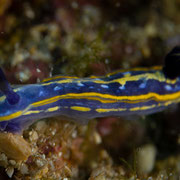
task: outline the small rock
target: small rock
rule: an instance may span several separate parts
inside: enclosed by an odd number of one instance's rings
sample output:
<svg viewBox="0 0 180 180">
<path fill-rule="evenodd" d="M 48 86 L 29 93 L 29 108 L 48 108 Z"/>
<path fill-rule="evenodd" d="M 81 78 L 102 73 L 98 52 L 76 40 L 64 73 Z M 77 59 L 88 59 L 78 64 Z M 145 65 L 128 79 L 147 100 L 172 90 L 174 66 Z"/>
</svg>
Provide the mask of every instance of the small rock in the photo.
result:
<svg viewBox="0 0 180 180">
<path fill-rule="evenodd" d="M 13 166 L 17 165 L 16 164 L 16 161 L 14 160 L 9 160 L 9 163 Z"/>
<path fill-rule="evenodd" d="M 0 166 L 6 167 L 8 165 L 8 161 L 7 157 L 4 153 L 0 153 Z"/>
<path fill-rule="evenodd" d="M 33 130 L 34 131 L 30 131 L 29 135 L 31 136 L 29 138 L 31 142 L 39 140 L 38 139 L 38 133 L 37 132 Z"/>
<path fill-rule="evenodd" d="M 8 158 L 16 160 L 27 160 L 27 159 L 31 154 L 31 150 L 30 146 L 23 138 L 23 137 L 17 134 L 7 133 L 0 133 L 0 152 L 3 152 Z"/>
<path fill-rule="evenodd" d="M 138 147 L 137 156 L 137 169 L 140 174 L 147 174 L 147 173 L 151 172 L 154 166 L 156 154 L 156 149 L 154 145 L 150 144 L 147 144 L 143 146 L 139 148 Z"/>
<path fill-rule="evenodd" d="M 6 170 L 6 172 L 10 179 L 13 175 L 14 173 L 14 168 L 12 167 L 8 167 Z"/>
<path fill-rule="evenodd" d="M 47 123 L 44 121 L 39 121 L 35 124 L 35 128 L 37 132 L 39 132 L 44 133 L 47 128 Z"/>
<path fill-rule="evenodd" d="M 29 172 L 28 173 L 28 168 L 26 164 L 22 163 L 21 168 L 20 166 L 20 171 L 24 176 L 24 174 L 28 174 Z"/>
</svg>

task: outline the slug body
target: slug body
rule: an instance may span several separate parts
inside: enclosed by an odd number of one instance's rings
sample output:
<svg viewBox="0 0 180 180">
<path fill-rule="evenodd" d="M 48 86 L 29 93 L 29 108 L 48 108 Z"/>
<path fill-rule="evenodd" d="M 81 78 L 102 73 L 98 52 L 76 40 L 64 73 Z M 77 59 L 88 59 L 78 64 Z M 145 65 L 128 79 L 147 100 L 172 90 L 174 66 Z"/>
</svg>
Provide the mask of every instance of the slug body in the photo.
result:
<svg viewBox="0 0 180 180">
<path fill-rule="evenodd" d="M 155 67 L 150 69 L 144 68 L 133 69 L 130 71 L 121 71 L 109 74 L 103 77 L 96 77 L 82 78 L 62 76 L 57 76 L 44 80 L 42 83 L 36 84 L 25 85 L 11 88 L 1 70 L 0 73 L 1 78 L 0 81 L 0 131 L 20 132 L 36 120 L 48 117 L 57 116 L 59 115 L 74 119 L 86 123 L 88 119 L 107 116 L 117 116 L 139 114 L 149 114 L 160 111 L 171 105 L 180 102 L 180 76 L 171 79 L 167 77 L 165 71 L 162 70 L 162 67 Z"/>
</svg>

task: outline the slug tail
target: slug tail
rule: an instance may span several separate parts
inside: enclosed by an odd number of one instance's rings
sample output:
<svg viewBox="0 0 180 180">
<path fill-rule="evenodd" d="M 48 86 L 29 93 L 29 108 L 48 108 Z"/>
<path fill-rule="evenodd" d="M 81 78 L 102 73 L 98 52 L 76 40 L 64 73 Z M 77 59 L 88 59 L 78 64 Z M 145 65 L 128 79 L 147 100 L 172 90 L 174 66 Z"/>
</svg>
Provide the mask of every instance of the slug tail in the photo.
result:
<svg viewBox="0 0 180 180">
<path fill-rule="evenodd" d="M 5 95 L 7 100 L 9 104 L 13 105 L 18 103 L 20 98 L 18 94 L 14 92 L 6 78 L 4 73 L 0 67 L 0 91 Z"/>
</svg>

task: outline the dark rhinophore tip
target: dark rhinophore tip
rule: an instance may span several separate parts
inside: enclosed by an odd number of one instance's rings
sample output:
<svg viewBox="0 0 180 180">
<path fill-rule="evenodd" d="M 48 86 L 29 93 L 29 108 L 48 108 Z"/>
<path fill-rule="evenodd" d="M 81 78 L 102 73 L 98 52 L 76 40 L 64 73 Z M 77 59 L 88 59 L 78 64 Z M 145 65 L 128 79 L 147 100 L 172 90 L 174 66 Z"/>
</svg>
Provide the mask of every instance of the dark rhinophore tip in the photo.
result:
<svg viewBox="0 0 180 180">
<path fill-rule="evenodd" d="M 5 95 L 7 100 L 9 104 L 13 105 L 18 103 L 20 98 L 18 94 L 15 92 L 13 90 L 7 80 L 1 68 L 0 69 L 0 92 L 1 92 Z"/>
<path fill-rule="evenodd" d="M 174 48 L 166 55 L 165 60 L 165 64 L 163 68 L 163 71 L 166 77 L 172 79 L 174 79 L 178 77 L 179 75 L 180 77 L 180 46 L 177 46 Z"/>
</svg>

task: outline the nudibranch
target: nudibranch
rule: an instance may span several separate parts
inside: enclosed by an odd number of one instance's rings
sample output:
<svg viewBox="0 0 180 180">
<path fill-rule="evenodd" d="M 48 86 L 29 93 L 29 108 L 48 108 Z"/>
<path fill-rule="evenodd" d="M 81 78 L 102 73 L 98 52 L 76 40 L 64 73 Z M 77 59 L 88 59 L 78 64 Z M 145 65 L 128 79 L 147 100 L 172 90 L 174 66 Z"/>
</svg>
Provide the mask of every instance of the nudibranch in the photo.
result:
<svg viewBox="0 0 180 180">
<path fill-rule="evenodd" d="M 78 122 L 80 121 L 86 123 L 90 119 L 98 117 L 131 115 L 138 114 L 150 114 L 156 112 L 161 111 L 167 107 L 180 101 L 180 47 L 176 47 L 166 56 L 164 67 L 140 68 L 135 68 L 128 71 L 123 70 L 108 74 L 102 77 L 97 77 L 93 76 L 88 78 L 83 78 L 64 76 L 57 76 L 46 79 L 43 82 L 35 84 L 23 85 L 16 87 L 9 84 L 2 70 L 0 68 L 0 131 L 6 131 L 16 133 L 21 132 L 35 121 L 43 118 L 55 116 L 65 116 Z"/>
</svg>

